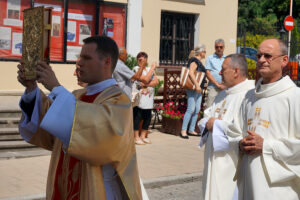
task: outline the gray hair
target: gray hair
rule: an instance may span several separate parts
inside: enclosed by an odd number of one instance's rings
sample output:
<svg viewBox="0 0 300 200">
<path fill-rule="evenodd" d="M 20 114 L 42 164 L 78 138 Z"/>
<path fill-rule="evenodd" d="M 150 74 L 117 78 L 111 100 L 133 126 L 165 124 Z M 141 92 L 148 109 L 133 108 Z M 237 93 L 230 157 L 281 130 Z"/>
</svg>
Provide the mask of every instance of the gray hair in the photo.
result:
<svg viewBox="0 0 300 200">
<path fill-rule="evenodd" d="M 215 45 L 221 43 L 222 43 L 224 47 L 225 45 L 225 44 L 224 40 L 220 38 L 220 39 L 215 40 Z"/>
<path fill-rule="evenodd" d="M 281 55 L 288 55 L 288 50 L 287 46 L 282 40 L 278 39 L 275 40 L 277 40 L 279 45 L 279 49 L 281 53 Z"/>
<path fill-rule="evenodd" d="M 247 77 L 248 73 L 248 64 L 244 55 L 238 54 L 231 54 L 225 57 L 227 58 L 224 59 L 230 58 L 229 65 L 233 68 L 238 67 L 240 70 L 242 76 Z"/>
<path fill-rule="evenodd" d="M 194 48 L 194 49 L 190 51 L 189 58 L 191 58 L 195 56 L 200 55 L 200 53 L 206 51 L 206 46 L 203 44 L 199 44 L 199 45 Z"/>
</svg>

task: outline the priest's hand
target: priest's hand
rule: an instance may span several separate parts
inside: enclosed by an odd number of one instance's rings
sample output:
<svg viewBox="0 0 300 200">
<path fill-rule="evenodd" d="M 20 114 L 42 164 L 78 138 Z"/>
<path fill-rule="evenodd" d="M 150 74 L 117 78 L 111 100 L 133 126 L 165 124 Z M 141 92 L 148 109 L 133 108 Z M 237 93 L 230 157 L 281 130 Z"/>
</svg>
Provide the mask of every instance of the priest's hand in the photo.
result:
<svg viewBox="0 0 300 200">
<path fill-rule="evenodd" d="M 22 60 L 21 59 L 20 64 L 17 65 L 18 70 L 17 73 L 18 74 L 17 78 L 20 83 L 26 88 L 26 93 L 33 91 L 37 86 L 36 80 L 26 80 L 25 77 L 25 70 L 23 64 L 24 64 Z"/>
<path fill-rule="evenodd" d="M 217 119 L 213 117 L 209 118 L 209 119 L 206 124 L 206 126 L 207 130 L 211 132 L 213 129 L 214 121 Z"/>
<path fill-rule="evenodd" d="M 250 155 L 261 154 L 262 152 L 263 147 L 263 143 L 264 139 L 259 135 L 252 131 L 247 131 L 249 135 L 241 140 L 239 144 L 240 144 L 240 147 L 241 151 L 245 153 Z"/>
<path fill-rule="evenodd" d="M 52 91 L 53 88 L 58 86 L 60 85 L 57 79 L 55 74 L 50 66 L 45 62 L 39 61 L 36 68 L 37 77 L 37 81 L 43 85 L 44 87 L 50 91 Z"/>
</svg>

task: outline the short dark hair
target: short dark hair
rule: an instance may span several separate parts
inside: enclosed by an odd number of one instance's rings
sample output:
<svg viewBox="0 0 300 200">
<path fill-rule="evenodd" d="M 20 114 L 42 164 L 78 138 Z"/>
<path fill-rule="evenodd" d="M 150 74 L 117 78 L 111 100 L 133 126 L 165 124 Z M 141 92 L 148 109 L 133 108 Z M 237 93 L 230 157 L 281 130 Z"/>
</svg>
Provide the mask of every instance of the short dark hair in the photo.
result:
<svg viewBox="0 0 300 200">
<path fill-rule="evenodd" d="M 115 41 L 112 39 L 106 36 L 92 36 L 83 40 L 84 44 L 95 43 L 97 46 L 96 50 L 99 54 L 100 59 L 102 56 L 107 57 L 111 57 L 112 61 L 111 68 L 113 73 L 119 56 L 119 52 L 118 47 Z"/>
<path fill-rule="evenodd" d="M 140 59 L 138 58 L 143 57 L 147 59 L 148 57 L 147 53 L 143 52 L 139 52 L 137 55 L 137 59 Z"/>
</svg>

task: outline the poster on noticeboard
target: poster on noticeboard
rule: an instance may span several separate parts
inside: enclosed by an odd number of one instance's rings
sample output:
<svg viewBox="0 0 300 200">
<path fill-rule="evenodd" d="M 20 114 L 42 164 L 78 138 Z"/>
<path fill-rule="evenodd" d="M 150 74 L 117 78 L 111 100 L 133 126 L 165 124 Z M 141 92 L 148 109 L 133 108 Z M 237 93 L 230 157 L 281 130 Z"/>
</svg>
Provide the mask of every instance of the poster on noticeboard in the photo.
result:
<svg viewBox="0 0 300 200">
<path fill-rule="evenodd" d="M 113 37 L 114 33 L 113 35 L 114 29 L 114 20 L 111 18 L 104 18 L 103 21 L 103 29 L 102 34 L 109 37 Z"/>
<path fill-rule="evenodd" d="M 91 25 L 85 24 L 80 24 L 79 27 L 79 44 L 83 44 L 83 40 L 86 38 L 91 36 Z"/>
</svg>

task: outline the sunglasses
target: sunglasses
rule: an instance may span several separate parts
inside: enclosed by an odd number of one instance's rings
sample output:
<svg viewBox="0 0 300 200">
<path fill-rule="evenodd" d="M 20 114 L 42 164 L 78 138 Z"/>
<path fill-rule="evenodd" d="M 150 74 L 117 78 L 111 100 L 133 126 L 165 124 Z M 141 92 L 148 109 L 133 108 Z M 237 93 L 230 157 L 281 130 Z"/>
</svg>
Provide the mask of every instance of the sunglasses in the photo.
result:
<svg viewBox="0 0 300 200">
<path fill-rule="evenodd" d="M 256 54 L 256 56 L 258 60 L 259 60 L 263 55 L 265 59 L 268 60 L 273 60 L 279 57 L 283 56 L 285 55 L 274 55 L 267 53 L 260 53 Z"/>
<path fill-rule="evenodd" d="M 225 46 L 215 46 L 216 49 L 220 48 L 221 49 L 225 48 L 223 47 Z"/>
</svg>

